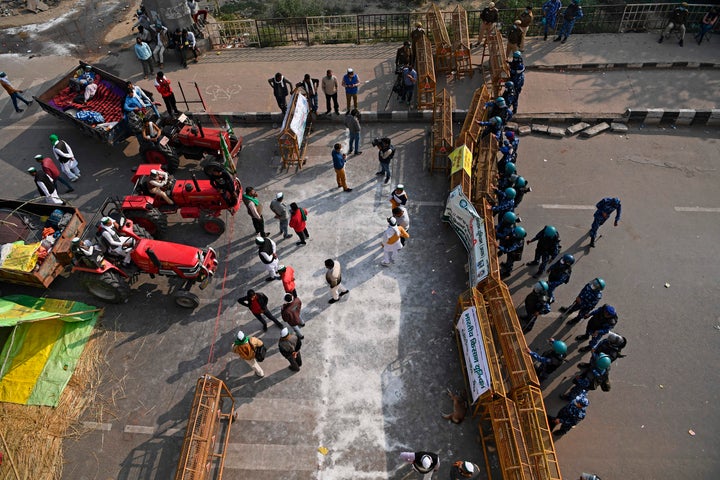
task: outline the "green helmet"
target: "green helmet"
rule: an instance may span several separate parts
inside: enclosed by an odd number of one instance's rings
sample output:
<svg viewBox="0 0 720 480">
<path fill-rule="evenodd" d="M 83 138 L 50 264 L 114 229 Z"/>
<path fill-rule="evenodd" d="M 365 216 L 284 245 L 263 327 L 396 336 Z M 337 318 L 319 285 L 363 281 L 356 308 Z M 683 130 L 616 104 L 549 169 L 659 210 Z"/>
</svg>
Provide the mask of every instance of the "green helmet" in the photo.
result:
<svg viewBox="0 0 720 480">
<path fill-rule="evenodd" d="M 513 54 L 513 58 L 521 58 L 522 56 L 521 52 L 519 51 L 515 51 Z"/>
<path fill-rule="evenodd" d="M 573 255 L 569 254 L 565 254 L 562 258 L 563 263 L 570 265 L 573 265 L 575 261 L 575 259 Z"/>
<path fill-rule="evenodd" d="M 547 292 L 549 288 L 548 283 L 545 281 L 538 281 L 533 287 L 533 291 L 536 293 L 540 293 Z"/>
<path fill-rule="evenodd" d="M 567 346 L 563 341 L 559 340 L 554 340 L 552 343 L 552 347 L 555 353 L 559 355 L 565 355 L 567 352 Z"/>
<path fill-rule="evenodd" d="M 516 226 L 513 231 L 513 235 L 517 238 L 525 238 L 527 234 L 524 228 L 520 226 Z"/>
<path fill-rule="evenodd" d="M 526 186 L 527 185 L 527 181 L 521 176 L 519 176 L 515 181 L 515 187 L 520 188 L 522 188 Z"/>
<path fill-rule="evenodd" d="M 50 142 L 54 144 L 56 142 L 59 140 L 58 136 L 54 134 L 51 134 L 49 137 Z"/>
<path fill-rule="evenodd" d="M 514 188 L 510 187 L 504 190 L 504 195 L 509 199 L 514 199 L 516 196 L 516 191 Z"/>
<path fill-rule="evenodd" d="M 502 219 L 502 223 L 511 224 L 516 223 L 517 219 L 517 215 L 512 212 L 507 212 L 503 215 Z"/>
<path fill-rule="evenodd" d="M 596 358 L 594 363 L 597 368 L 601 370 L 605 370 L 609 368 L 612 362 L 612 361 L 609 356 L 603 353 Z"/>
<path fill-rule="evenodd" d="M 505 99 L 502 97 L 498 97 L 495 101 L 495 102 L 498 106 L 502 107 L 506 106 Z"/>
<path fill-rule="evenodd" d="M 557 229 L 553 226 L 549 225 L 544 227 L 544 236 L 548 238 L 556 237 L 557 233 Z"/>
<path fill-rule="evenodd" d="M 504 174 L 508 176 L 516 173 L 516 167 L 514 163 L 510 162 L 508 162 L 505 166 L 504 170 Z"/>
<path fill-rule="evenodd" d="M 490 119 L 490 122 L 494 124 L 502 124 L 502 120 L 499 116 L 495 116 Z"/>
<path fill-rule="evenodd" d="M 598 277 L 591 282 L 592 287 L 596 290 L 602 290 L 604 289 L 606 285 L 605 281 L 602 278 Z"/>
</svg>

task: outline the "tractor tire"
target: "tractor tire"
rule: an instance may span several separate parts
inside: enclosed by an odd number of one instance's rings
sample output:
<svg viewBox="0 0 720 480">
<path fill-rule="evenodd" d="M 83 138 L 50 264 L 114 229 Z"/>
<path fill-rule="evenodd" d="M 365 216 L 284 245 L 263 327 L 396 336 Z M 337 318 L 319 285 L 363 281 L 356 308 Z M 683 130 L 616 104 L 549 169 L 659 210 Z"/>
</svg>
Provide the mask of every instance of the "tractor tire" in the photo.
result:
<svg viewBox="0 0 720 480">
<path fill-rule="evenodd" d="M 224 172 L 226 170 L 224 164 L 215 158 L 211 159 L 213 160 L 206 161 L 202 163 L 203 171 L 208 178 L 212 178 L 213 172 L 219 170 Z"/>
<path fill-rule="evenodd" d="M 108 303 L 118 304 L 127 302 L 130 294 L 130 287 L 126 280 L 116 271 L 111 270 L 100 274 L 84 273 L 81 283 L 90 294 Z"/>
<path fill-rule="evenodd" d="M 139 234 L 137 230 L 134 231 L 143 238 L 152 238 L 161 239 L 167 234 L 168 224 L 168 220 L 166 215 L 157 209 L 153 208 L 149 210 L 128 210 L 123 212 L 124 215 L 135 223 L 134 228 L 137 227 L 141 228 L 150 236 L 146 237 Z"/>
<path fill-rule="evenodd" d="M 153 236 L 143 227 L 135 223 L 133 223 L 133 231 L 139 238 L 146 239 L 153 239 Z"/>
<path fill-rule="evenodd" d="M 226 226 L 225 222 L 221 219 L 216 217 L 206 216 L 200 216 L 200 222 L 202 227 L 207 233 L 218 236 L 223 234 L 225 232 Z"/>
<path fill-rule="evenodd" d="M 142 144 L 140 150 L 140 154 L 146 163 L 157 164 L 161 164 L 166 171 L 171 174 L 174 174 L 179 167 L 180 161 L 178 154 L 170 147 L 160 147 L 156 145 L 148 144 Z"/>
<path fill-rule="evenodd" d="M 176 305 L 185 308 L 192 309 L 197 308 L 200 302 L 198 296 L 191 292 L 183 290 L 181 290 L 176 293 L 174 297 Z"/>
</svg>

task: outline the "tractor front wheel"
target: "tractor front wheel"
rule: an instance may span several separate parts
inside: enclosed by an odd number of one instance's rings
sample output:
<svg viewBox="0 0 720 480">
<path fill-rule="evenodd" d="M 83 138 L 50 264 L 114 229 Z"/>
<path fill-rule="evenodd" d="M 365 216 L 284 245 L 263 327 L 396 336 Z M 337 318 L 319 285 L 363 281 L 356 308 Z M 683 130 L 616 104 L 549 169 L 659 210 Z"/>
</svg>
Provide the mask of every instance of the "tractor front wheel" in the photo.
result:
<svg viewBox="0 0 720 480">
<path fill-rule="evenodd" d="M 155 207 L 147 210 L 127 210 L 123 212 L 124 216 L 130 219 L 135 223 L 134 228 L 141 228 L 144 232 L 150 236 L 146 237 L 142 235 L 135 229 L 135 233 L 142 238 L 162 238 L 166 235 L 168 227 L 168 220 L 166 215 Z"/>
<path fill-rule="evenodd" d="M 176 293 L 174 297 L 176 305 L 177 305 L 183 308 L 194 309 L 199 305 L 199 300 L 198 296 L 188 291 L 184 290 L 181 290 Z"/>
<path fill-rule="evenodd" d="M 214 235 L 222 235 L 226 228 L 225 222 L 222 219 L 215 217 L 204 215 L 200 217 L 200 222 L 203 229 L 208 233 Z"/>
<path fill-rule="evenodd" d="M 115 304 L 127 302 L 130 294 L 130 287 L 125 279 L 116 271 L 111 270 L 100 274 L 84 273 L 81 282 L 88 292 L 94 296 L 106 302 Z"/>
</svg>

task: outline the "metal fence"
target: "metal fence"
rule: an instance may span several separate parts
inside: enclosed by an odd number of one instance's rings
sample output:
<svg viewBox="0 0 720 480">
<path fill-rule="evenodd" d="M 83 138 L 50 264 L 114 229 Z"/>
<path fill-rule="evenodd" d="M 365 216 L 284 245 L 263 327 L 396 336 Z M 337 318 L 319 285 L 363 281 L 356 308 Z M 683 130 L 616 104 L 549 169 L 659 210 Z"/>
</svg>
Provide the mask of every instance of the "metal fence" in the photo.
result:
<svg viewBox="0 0 720 480">
<path fill-rule="evenodd" d="M 406 40 L 417 21 L 427 25 L 426 13 L 422 12 L 405 13 L 368 14 L 227 21 L 207 23 L 208 33 L 213 48 L 253 47 L 269 47 L 276 46 L 350 43 L 355 44 L 394 43 Z M 677 7 L 678 3 L 655 3 L 651 4 L 605 5 L 583 7 L 584 17 L 575 23 L 573 34 L 594 33 L 617 33 L 659 30 L 664 27 L 671 11 Z M 704 15 L 713 4 L 689 5 L 688 31 L 697 31 Z M 499 11 L 499 28 L 505 33 L 523 9 L 504 9 Z M 479 10 L 467 11 L 470 39 L 477 39 L 481 23 Z M 542 34 L 542 12 L 536 8 L 534 21 L 528 32 L 529 37 Z M 450 29 L 452 12 L 443 12 L 444 21 Z M 557 29 L 562 23 L 559 18 Z"/>
</svg>

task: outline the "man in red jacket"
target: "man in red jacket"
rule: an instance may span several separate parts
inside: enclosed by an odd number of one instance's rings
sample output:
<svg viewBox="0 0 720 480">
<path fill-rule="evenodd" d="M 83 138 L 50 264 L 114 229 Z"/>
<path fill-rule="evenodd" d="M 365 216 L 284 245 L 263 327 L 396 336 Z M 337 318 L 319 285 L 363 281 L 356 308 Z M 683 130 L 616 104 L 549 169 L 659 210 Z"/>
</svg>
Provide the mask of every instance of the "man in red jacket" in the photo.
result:
<svg viewBox="0 0 720 480">
<path fill-rule="evenodd" d="M 263 315 L 272 321 L 278 328 L 282 329 L 283 327 L 276 317 L 271 313 L 267 307 L 268 303 L 268 297 L 251 289 L 247 291 L 247 296 L 238 299 L 238 303 L 248 308 L 253 314 L 263 325 L 263 331 L 267 331 L 268 327 L 267 321 L 263 317 Z"/>
<path fill-rule="evenodd" d="M 61 183 L 67 187 L 66 193 L 74 192 L 74 189 L 69 182 L 62 177 L 61 173 L 56 165 L 52 159 L 39 154 L 34 157 L 36 161 L 40 163 L 42 168 L 46 175 L 52 179 L 56 190 L 58 189 L 58 182 Z"/>
<path fill-rule="evenodd" d="M 180 112 L 177 108 L 175 96 L 170 85 L 170 80 L 166 77 L 162 71 L 158 71 L 156 77 L 154 84 L 157 90 L 163 98 L 165 105 L 170 116 L 179 116 Z"/>
<path fill-rule="evenodd" d="M 299 207 L 294 201 L 290 206 L 291 214 L 291 218 L 289 224 L 290 227 L 294 229 L 301 241 L 296 242 L 297 246 L 306 245 L 306 239 L 310 237 L 306 226 L 307 214 L 307 210 Z"/>
<path fill-rule="evenodd" d="M 295 298 L 297 298 L 296 286 L 295 282 L 294 269 L 290 266 L 280 265 L 277 271 L 279 275 L 282 282 L 285 293 L 290 294 Z"/>
</svg>

